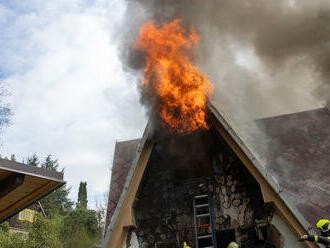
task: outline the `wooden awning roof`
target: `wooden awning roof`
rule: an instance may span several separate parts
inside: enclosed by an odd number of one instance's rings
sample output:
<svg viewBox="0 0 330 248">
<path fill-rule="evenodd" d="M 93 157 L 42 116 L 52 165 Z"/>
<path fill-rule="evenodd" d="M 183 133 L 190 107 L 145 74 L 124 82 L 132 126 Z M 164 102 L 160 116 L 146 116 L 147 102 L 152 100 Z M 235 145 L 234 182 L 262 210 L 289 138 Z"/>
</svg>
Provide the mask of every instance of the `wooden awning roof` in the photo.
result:
<svg viewBox="0 0 330 248">
<path fill-rule="evenodd" d="M 0 223 L 7 219 L 18 212 L 50 193 L 66 183 L 63 180 L 63 173 L 48 170 L 4 159 L 0 159 Z"/>
</svg>

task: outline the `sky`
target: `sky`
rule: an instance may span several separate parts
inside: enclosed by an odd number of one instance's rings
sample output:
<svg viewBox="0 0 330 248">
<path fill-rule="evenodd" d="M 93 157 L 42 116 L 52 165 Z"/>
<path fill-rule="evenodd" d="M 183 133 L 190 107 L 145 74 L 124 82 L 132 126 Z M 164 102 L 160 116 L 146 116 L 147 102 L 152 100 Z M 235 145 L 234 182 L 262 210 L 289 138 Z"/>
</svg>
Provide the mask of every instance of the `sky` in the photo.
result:
<svg viewBox="0 0 330 248">
<path fill-rule="evenodd" d="M 87 181 L 89 206 L 93 208 L 97 204 L 103 204 L 108 190 L 115 142 L 141 137 L 146 123 L 145 112 L 140 104 L 135 80 L 123 70 L 118 55 L 118 35 L 125 8 L 124 0 L 58 0 L 54 1 L 34 0 L 0 0 L 0 78 L 9 92 L 6 102 L 10 103 L 13 113 L 11 126 L 1 130 L 1 143 L 0 152 L 2 156 L 9 156 L 14 153 L 19 162 L 35 153 L 42 159 L 50 154 L 59 161 L 60 167 L 65 169 L 65 178 L 68 186 L 72 187 L 70 198 L 75 201 L 80 180 Z"/>
</svg>

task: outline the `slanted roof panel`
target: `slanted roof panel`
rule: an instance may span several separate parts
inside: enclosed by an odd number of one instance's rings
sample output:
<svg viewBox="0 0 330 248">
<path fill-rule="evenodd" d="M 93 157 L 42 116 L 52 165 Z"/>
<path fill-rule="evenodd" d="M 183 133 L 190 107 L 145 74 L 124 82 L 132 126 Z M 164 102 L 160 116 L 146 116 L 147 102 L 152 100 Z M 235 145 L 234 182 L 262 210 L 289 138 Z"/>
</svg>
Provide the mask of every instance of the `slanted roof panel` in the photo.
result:
<svg viewBox="0 0 330 248">
<path fill-rule="evenodd" d="M 110 188 L 109 192 L 107 213 L 106 220 L 106 226 L 108 226 L 122 192 L 128 173 L 136 154 L 137 149 L 140 139 L 133 140 L 125 141 L 121 142 L 117 142 L 115 148 L 113 163 L 111 177 Z"/>
<path fill-rule="evenodd" d="M 22 173 L 26 175 L 38 176 L 36 177 L 41 178 L 49 179 L 54 181 L 63 182 L 63 173 L 55 171 L 49 170 L 44 169 L 39 167 L 27 165 L 25 164 L 5 159 L 0 159 L 0 169 L 5 170 L 9 172 L 13 172 Z"/>
<path fill-rule="evenodd" d="M 63 180 L 63 173 L 48 170 L 3 159 L 0 159 L 0 186 L 1 184 L 0 193 L 0 223 L 21 210 L 27 207 L 34 202 L 66 183 Z M 7 179 L 12 178 L 12 181 Z"/>
<path fill-rule="evenodd" d="M 270 173 L 274 176 L 280 185 L 286 190 L 291 201 L 308 221 L 313 225 L 318 218 L 329 217 L 330 213 L 330 114 L 328 108 L 319 109 L 264 119 L 256 121 L 257 125 L 265 132 L 267 143 L 262 142 L 257 144 L 256 150 L 260 157 L 266 161 L 265 165 Z"/>
</svg>

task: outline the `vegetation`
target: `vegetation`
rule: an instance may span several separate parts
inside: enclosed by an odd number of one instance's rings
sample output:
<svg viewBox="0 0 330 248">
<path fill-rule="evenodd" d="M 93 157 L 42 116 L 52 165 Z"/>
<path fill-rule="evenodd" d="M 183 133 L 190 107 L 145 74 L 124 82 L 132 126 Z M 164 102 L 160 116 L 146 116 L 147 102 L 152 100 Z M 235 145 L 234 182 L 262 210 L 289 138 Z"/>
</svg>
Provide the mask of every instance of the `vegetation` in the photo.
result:
<svg viewBox="0 0 330 248">
<path fill-rule="evenodd" d="M 84 208 L 86 209 L 87 207 L 87 182 L 80 182 L 78 194 L 77 207 Z"/>
<path fill-rule="evenodd" d="M 61 227 L 59 222 L 55 219 L 48 219 L 44 217 L 42 215 L 37 218 L 37 221 L 32 224 L 30 228 L 30 232 L 27 239 L 26 240 L 26 247 L 41 248 L 47 247 L 48 248 L 62 248 L 63 246 L 60 240 L 60 231 Z"/>
<path fill-rule="evenodd" d="M 42 206 L 47 216 L 52 218 L 57 215 L 66 215 L 67 211 L 72 209 L 72 207 L 74 204 L 68 197 L 68 196 L 70 192 L 70 188 L 66 188 L 66 186 L 63 186 L 56 190 L 52 193 L 40 200 Z M 57 160 L 52 159 L 51 154 L 50 156 L 49 154 L 43 162 L 39 162 L 39 160 L 36 155 L 33 155 L 31 160 L 27 160 L 32 162 L 32 165 L 36 164 L 36 166 L 40 166 L 42 168 L 55 171 L 59 171 L 59 164 Z M 65 170 L 63 169 L 61 170 L 62 174 Z"/>
<path fill-rule="evenodd" d="M 0 230 L 0 247 L 3 248 L 32 248 L 30 245 L 30 247 L 26 245 L 27 243 L 26 237 L 24 237 L 24 235 L 17 233 L 9 233 L 9 229 L 8 231 Z"/>
<path fill-rule="evenodd" d="M 40 210 L 35 222 L 25 228 L 29 231 L 28 235 L 9 232 L 9 226 L 7 222 L 0 224 L 0 247 L 4 248 L 88 248 L 100 244 L 102 238 L 103 226 L 104 209 L 95 211 L 87 208 L 87 182 L 81 182 L 79 186 L 78 199 L 73 209 L 74 203 L 68 197 L 70 189 L 65 186 L 60 188 L 46 197 L 40 200 L 46 214 L 44 217 Z M 50 170 L 61 171 L 57 160 L 52 159 L 51 155 L 47 156 L 45 160 L 41 162 L 35 154 L 27 159 L 26 163 L 32 166 L 38 166 Z M 15 159 L 15 156 L 10 157 Z"/>
<path fill-rule="evenodd" d="M 3 102 L 3 100 L 7 95 L 8 97 L 9 93 L 4 86 L 3 82 L 0 78 L 0 128 L 1 128 L 5 126 L 9 126 L 11 123 L 10 119 L 12 115 L 12 111 L 9 104 Z"/>
<path fill-rule="evenodd" d="M 75 211 L 71 211 L 63 220 L 64 227 L 62 230 L 62 234 L 63 240 L 67 248 L 68 247 L 72 247 L 72 248 L 76 247 L 87 248 L 94 244 L 99 242 L 102 237 L 102 227 L 98 222 L 97 215 L 96 211 L 90 210 L 80 207 L 78 207 Z"/>
</svg>

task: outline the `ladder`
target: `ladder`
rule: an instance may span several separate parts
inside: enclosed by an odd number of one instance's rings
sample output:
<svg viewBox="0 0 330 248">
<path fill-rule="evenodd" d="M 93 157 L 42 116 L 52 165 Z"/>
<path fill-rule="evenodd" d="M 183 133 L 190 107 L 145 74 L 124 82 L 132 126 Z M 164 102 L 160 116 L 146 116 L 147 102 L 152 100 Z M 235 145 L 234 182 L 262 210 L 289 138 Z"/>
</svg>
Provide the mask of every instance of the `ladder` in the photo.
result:
<svg viewBox="0 0 330 248">
<path fill-rule="evenodd" d="M 194 224 L 196 244 L 196 248 L 217 248 L 216 237 L 216 235 L 214 227 L 213 214 L 211 204 L 211 200 L 208 194 L 204 194 L 202 195 L 198 195 L 194 196 L 193 201 L 194 220 Z M 199 228 L 202 227 L 210 227 L 210 229 L 211 233 L 203 234 L 199 234 Z"/>
</svg>

